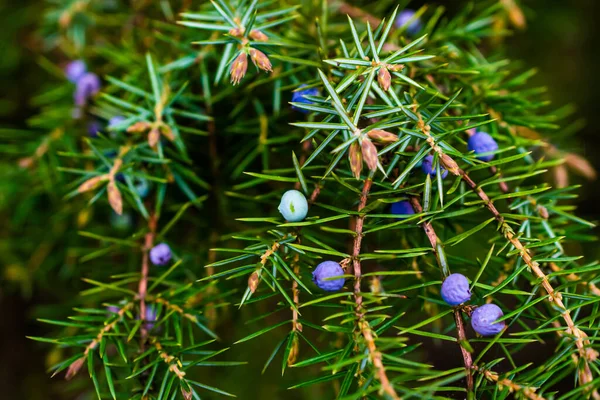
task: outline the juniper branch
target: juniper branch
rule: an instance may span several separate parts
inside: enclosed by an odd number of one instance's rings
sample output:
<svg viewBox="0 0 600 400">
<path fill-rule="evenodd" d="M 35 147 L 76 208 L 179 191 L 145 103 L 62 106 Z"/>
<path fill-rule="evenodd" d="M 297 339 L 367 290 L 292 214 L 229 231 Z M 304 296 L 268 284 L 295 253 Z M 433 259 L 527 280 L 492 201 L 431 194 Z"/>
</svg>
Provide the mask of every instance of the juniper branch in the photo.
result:
<svg viewBox="0 0 600 400">
<path fill-rule="evenodd" d="M 363 300 L 361 292 L 361 280 L 362 276 L 360 256 L 363 233 L 362 234 L 365 215 L 360 213 L 356 218 L 354 230 L 355 235 L 354 237 L 352 255 L 352 262 L 355 280 L 354 285 L 355 312 L 357 321 L 357 325 L 366 343 L 371 359 L 376 371 L 377 378 L 380 382 L 381 386 L 381 391 L 386 393 L 393 399 L 399 399 L 399 398 L 388 377 L 385 368 L 383 364 L 381 352 L 377 349 L 375 342 L 374 335 L 368 322 L 364 319 Z M 370 190 L 372 185 L 372 178 L 370 175 L 364 182 L 357 210 L 359 213 L 365 208 Z"/>
<path fill-rule="evenodd" d="M 456 325 L 457 339 L 461 352 L 465 369 L 467 385 L 467 392 L 471 397 L 474 387 L 474 383 L 472 374 L 473 362 L 471 354 L 464 345 L 467 340 L 462 316 L 460 308 L 454 308 L 454 317 Z M 444 252 L 443 246 L 430 221 L 422 221 L 422 226 L 430 242 L 437 260 L 441 275 L 445 278 L 450 275 L 450 270 L 445 260 L 447 259 Z M 418 198 L 413 196 L 409 199 L 416 213 L 422 213 L 423 210 Z"/>
</svg>

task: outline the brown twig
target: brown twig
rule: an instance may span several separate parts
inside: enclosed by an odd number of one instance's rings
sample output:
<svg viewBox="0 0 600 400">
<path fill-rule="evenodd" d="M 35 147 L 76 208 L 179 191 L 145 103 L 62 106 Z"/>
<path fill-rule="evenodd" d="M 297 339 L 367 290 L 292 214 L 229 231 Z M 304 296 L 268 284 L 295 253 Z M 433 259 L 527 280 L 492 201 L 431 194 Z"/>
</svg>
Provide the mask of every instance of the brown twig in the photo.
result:
<svg viewBox="0 0 600 400">
<path fill-rule="evenodd" d="M 457 335 L 457 340 L 461 351 L 466 374 L 467 389 L 468 393 L 472 393 L 474 388 L 474 383 L 472 373 L 473 363 L 471 354 L 464 345 L 467 340 L 462 316 L 460 308 L 454 308 L 454 317 L 456 325 Z M 450 273 L 448 266 L 442 261 L 440 252 L 443 251 L 442 245 L 431 223 L 427 221 L 422 223 L 423 228 L 430 242 L 435 254 L 441 273 L 444 278 L 448 276 Z M 414 210 L 418 214 L 424 212 L 417 197 L 411 197 L 410 200 Z M 446 259 L 445 255 L 443 258 Z"/>
<path fill-rule="evenodd" d="M 96 348 L 101 341 L 104 335 L 111 331 L 122 318 L 125 313 L 131 308 L 133 307 L 133 303 L 129 303 L 125 305 L 115 313 L 119 316 L 115 320 L 107 324 L 99 331 L 97 335 L 86 347 L 81 358 L 78 359 L 70 365 L 68 369 L 66 374 L 65 379 L 69 380 L 77 374 L 83 365 L 88 356 L 90 352 Z"/>
<path fill-rule="evenodd" d="M 442 151 L 441 147 L 436 144 L 434 139 L 430 133 L 430 126 L 426 125 L 418 113 L 419 120 L 416 125 L 427 137 L 427 142 L 435 152 L 437 152 L 444 167 L 453 174 L 460 177 L 478 196 L 482 200 L 484 205 L 497 221 L 503 235 L 519 252 L 520 257 L 530 269 L 541 281 L 542 285 L 549 296 L 548 300 L 556 305 L 561 312 L 561 315 L 567 326 L 567 332 L 572 335 L 580 357 L 586 361 L 582 367 L 582 373 L 580 373 L 581 383 L 585 385 L 593 381 L 593 376 L 589 364 L 597 359 L 597 352 L 586 348 L 587 335 L 576 326 L 568 310 L 563 303 L 561 294 L 554 289 L 537 262 L 533 261 L 530 251 L 524 247 L 510 226 L 496 208 L 492 201 L 487 195 L 484 190 L 475 183 L 458 165 L 453 159 Z"/>
<path fill-rule="evenodd" d="M 365 215 L 360 215 L 356 217 L 354 229 L 355 234 L 352 253 L 352 261 L 355 279 L 354 288 L 355 310 L 357 321 L 357 325 L 365 341 L 373 364 L 375 368 L 377 378 L 381 384 L 381 392 L 385 392 L 393 399 L 400 399 L 388 378 L 382 359 L 382 355 L 376 346 L 375 342 L 374 335 L 368 322 L 364 319 L 363 300 L 361 292 L 361 279 L 362 277 L 360 255 L 363 233 L 362 234 Z M 364 183 L 358 207 L 359 214 L 366 205 L 372 182 L 371 178 L 367 178 Z"/>
<path fill-rule="evenodd" d="M 351 5 L 345 2 L 339 3 L 338 11 L 343 14 L 346 14 L 353 18 L 357 18 L 369 23 L 373 29 L 377 27 L 381 22 L 382 20 L 372 15 L 357 7 Z M 332 1 L 329 2 L 332 3 Z"/>
<path fill-rule="evenodd" d="M 145 236 L 142 260 L 141 275 L 138 287 L 138 294 L 137 296 L 140 302 L 140 319 L 142 323 L 140 330 L 141 334 L 141 339 L 140 346 L 142 351 L 144 351 L 146 338 L 148 333 L 144 323 L 146 316 L 146 300 L 148 280 L 149 270 L 149 252 L 153 245 L 156 229 L 157 220 L 154 214 L 151 214 L 148 220 L 148 231 Z"/>
<path fill-rule="evenodd" d="M 498 374 L 495 372 L 474 366 L 474 370 L 475 369 L 482 373 L 486 379 L 497 384 L 501 391 L 505 386 L 509 391 L 511 393 L 519 393 L 528 399 L 533 400 L 545 400 L 543 397 L 535 393 L 536 389 L 534 388 L 520 385 L 506 378 L 500 378 Z"/>
</svg>

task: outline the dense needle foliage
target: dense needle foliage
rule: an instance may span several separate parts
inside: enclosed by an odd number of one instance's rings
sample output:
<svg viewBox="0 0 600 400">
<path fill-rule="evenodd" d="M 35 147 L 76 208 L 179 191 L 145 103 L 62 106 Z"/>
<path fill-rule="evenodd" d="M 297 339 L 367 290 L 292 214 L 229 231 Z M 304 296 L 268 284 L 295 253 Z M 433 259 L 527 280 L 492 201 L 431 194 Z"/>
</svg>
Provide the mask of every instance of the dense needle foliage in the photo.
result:
<svg viewBox="0 0 600 400">
<path fill-rule="evenodd" d="M 295 374 L 290 390 L 312 398 L 464 399 L 600 399 L 600 374 L 597 349 L 599 264 L 571 252 L 571 244 L 592 241 L 591 223 L 579 218 L 569 201 L 577 195 L 577 187 L 563 185 L 568 166 L 591 174 L 585 160 L 556 148 L 554 139 L 569 137 L 575 127 L 570 107 L 552 108 L 542 89 L 527 85 L 535 71 L 503 56 L 503 37 L 525 23 L 515 1 L 477 1 L 450 15 L 440 6 L 421 7 L 403 24 L 394 24 L 407 6 L 388 0 L 352 4 L 335 1 L 162 1 L 130 2 L 74 0 L 51 2 L 38 30 L 46 50 L 39 62 L 52 76 L 33 101 L 39 110 L 26 131 L 2 131 L 20 148 L 11 176 L 28 184 L 13 215 L 23 226 L 23 237 L 43 237 L 31 260 L 52 255 L 34 274 L 36 285 L 53 285 L 64 311 L 39 317 L 57 329 L 52 337 L 31 337 L 52 351 L 51 373 L 68 378 L 75 391 L 106 399 L 252 398 L 235 387 L 214 387 L 207 375 L 241 373 L 260 383 L 261 369 Z M 474 308 L 492 302 L 501 307 L 506 328 L 496 335 L 481 337 L 469 325 Z M 471 300 L 454 308 L 439 297 L 442 280 L 457 271 L 470 280 Z M 323 292 L 312 282 L 315 266 L 330 259 L 344 267 L 345 284 L 339 291 Z M 310 206 L 305 220 L 287 223 L 277 210 L 282 194 L 293 188 L 304 193 Z M 64 68 L 73 60 L 85 60 L 87 71 L 101 77 L 100 93 L 67 80 Z M 478 132 L 488 132 L 499 147 L 481 156 L 466 143 Z M 239 343 L 258 341 L 261 346 L 246 361 L 236 351 Z M 157 262 L 148 252 L 160 242 L 168 245 L 170 260 Z M 432 354 L 450 346 L 453 357 L 442 366 L 432 362 Z M 27 225 L 27 214 L 40 207 L 46 210 L 46 220 Z M 390 205 L 407 200 L 415 213 L 396 215 Z M 240 320 L 241 331 L 223 332 L 223 321 Z M 12 275 L 27 274 L 16 265 L 7 267 Z"/>
</svg>

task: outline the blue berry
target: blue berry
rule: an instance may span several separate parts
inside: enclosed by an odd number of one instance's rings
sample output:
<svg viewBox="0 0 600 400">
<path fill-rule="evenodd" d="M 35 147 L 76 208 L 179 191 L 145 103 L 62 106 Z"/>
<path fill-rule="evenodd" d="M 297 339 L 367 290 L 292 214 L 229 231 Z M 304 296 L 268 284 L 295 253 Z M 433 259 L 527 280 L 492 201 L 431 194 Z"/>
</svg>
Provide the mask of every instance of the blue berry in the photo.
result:
<svg viewBox="0 0 600 400">
<path fill-rule="evenodd" d="M 285 219 L 290 222 L 297 222 L 301 221 L 306 217 L 308 210 L 308 204 L 306 198 L 303 193 L 296 190 L 290 190 L 285 192 L 281 199 L 278 209 Z"/>
<path fill-rule="evenodd" d="M 471 293 L 468 280 L 464 275 L 457 273 L 453 273 L 446 278 L 442 284 L 441 291 L 441 297 L 448 305 L 455 306 L 461 304 L 471 299 Z"/>
<path fill-rule="evenodd" d="M 485 132 L 479 131 L 473 135 L 469 138 L 468 143 L 468 150 L 474 152 L 478 159 L 487 162 L 491 161 L 495 156 L 494 154 L 489 154 L 479 155 L 485 153 L 496 151 L 499 147 L 497 143 L 492 136 Z"/>
<path fill-rule="evenodd" d="M 139 197 L 143 199 L 144 198 L 149 194 L 151 187 L 151 183 L 145 178 L 141 177 L 138 177 L 134 178 L 134 186 L 137 193 Z"/>
<path fill-rule="evenodd" d="M 305 97 L 306 95 L 311 96 L 316 96 L 320 93 L 317 88 L 310 88 L 312 89 L 307 89 L 293 92 L 292 97 L 292 102 L 299 103 L 310 104 L 314 104 L 314 102 L 310 100 Z M 309 110 L 302 109 L 292 105 L 292 109 L 299 111 L 303 113 L 308 113 Z M 301 88 L 307 86 L 304 84 L 299 87 Z"/>
<path fill-rule="evenodd" d="M 434 157 L 431 155 L 427 155 L 423 160 L 421 167 L 422 171 L 426 174 L 428 174 L 433 177 L 437 176 L 436 168 L 433 164 Z M 440 166 L 441 170 L 441 176 L 443 180 L 448 174 L 448 171 L 444 168 Z"/>
<path fill-rule="evenodd" d="M 500 307 L 494 304 L 485 304 L 475 309 L 471 316 L 471 324 L 474 330 L 479 334 L 483 336 L 492 336 L 501 332 L 505 327 L 505 322 L 503 321 L 497 323 L 493 323 L 504 315 Z"/>
<path fill-rule="evenodd" d="M 317 266 L 313 272 L 313 282 L 321 289 L 327 291 L 337 291 L 341 289 L 345 282 L 345 278 L 333 279 L 327 279 L 334 277 L 341 276 L 345 273 L 339 263 L 332 261 L 324 261 Z"/>
<path fill-rule="evenodd" d="M 400 202 L 396 202 L 391 205 L 391 213 L 397 215 L 411 215 L 415 213 L 415 212 L 412 206 L 409 201 L 398 201 Z M 399 217 L 399 219 L 404 219 L 407 217 Z"/>
<path fill-rule="evenodd" d="M 85 62 L 81 60 L 76 60 L 69 62 L 66 66 L 64 70 L 66 78 L 71 82 L 76 83 L 86 72 L 87 68 Z"/>
<path fill-rule="evenodd" d="M 415 14 L 415 11 L 410 9 L 404 9 L 396 18 L 395 24 L 396 28 L 401 28 L 408 24 Z M 422 28 L 422 24 L 419 18 L 415 18 L 406 28 L 406 32 L 410 35 L 414 35 L 418 33 Z"/>
<path fill-rule="evenodd" d="M 145 329 L 149 330 L 153 328 L 157 319 L 157 311 L 154 305 L 147 305 L 145 315 Z"/>
<path fill-rule="evenodd" d="M 90 97 L 94 96 L 100 91 L 101 85 L 100 78 L 96 74 L 92 73 L 86 73 L 81 77 L 79 78 L 76 84 L 76 88 L 74 94 L 74 100 L 76 105 L 80 107 L 85 105 Z"/>
<path fill-rule="evenodd" d="M 100 122 L 96 121 L 97 120 L 93 120 L 88 123 L 87 127 L 88 135 L 92 138 L 96 138 L 98 137 L 98 133 L 100 132 L 102 128 Z"/>
<path fill-rule="evenodd" d="M 171 259 L 172 255 L 170 247 L 164 243 L 160 243 L 152 248 L 149 254 L 151 262 L 155 265 L 159 266 L 163 266 L 167 264 Z"/>
</svg>

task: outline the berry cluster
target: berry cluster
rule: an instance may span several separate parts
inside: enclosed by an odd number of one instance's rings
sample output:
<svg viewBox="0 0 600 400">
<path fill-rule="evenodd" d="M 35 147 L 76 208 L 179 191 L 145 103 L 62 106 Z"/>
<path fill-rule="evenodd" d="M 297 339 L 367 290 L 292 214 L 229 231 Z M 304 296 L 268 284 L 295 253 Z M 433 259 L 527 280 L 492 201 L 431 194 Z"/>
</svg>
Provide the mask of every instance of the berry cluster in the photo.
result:
<svg viewBox="0 0 600 400">
<path fill-rule="evenodd" d="M 495 322 L 504 315 L 501 309 L 496 304 L 486 304 L 475 308 L 471 315 L 471 324 L 474 330 L 479 334 L 483 336 L 492 336 L 501 332 L 505 327 L 505 321 Z M 457 273 L 453 273 L 446 278 L 442 284 L 441 291 L 441 297 L 446 303 L 452 306 L 458 306 L 470 300 L 471 294 L 468 280 L 464 275 Z"/>
</svg>

